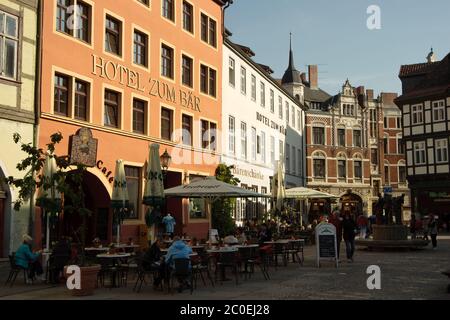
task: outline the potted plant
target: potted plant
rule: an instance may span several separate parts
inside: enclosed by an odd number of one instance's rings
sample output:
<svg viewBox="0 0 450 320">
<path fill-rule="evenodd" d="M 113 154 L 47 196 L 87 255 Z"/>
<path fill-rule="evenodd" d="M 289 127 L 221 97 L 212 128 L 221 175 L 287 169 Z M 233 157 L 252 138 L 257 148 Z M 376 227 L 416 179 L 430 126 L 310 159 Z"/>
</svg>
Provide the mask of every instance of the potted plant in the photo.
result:
<svg viewBox="0 0 450 320">
<path fill-rule="evenodd" d="M 87 218 L 92 212 L 85 207 L 85 196 L 82 188 L 84 175 L 87 168 L 81 164 L 76 164 L 76 169 L 72 170 L 71 165 L 67 156 L 62 156 L 58 157 L 54 153 L 56 146 L 62 141 L 63 137 L 61 133 L 55 133 L 51 135 L 51 141 L 47 145 L 47 150 L 45 151 L 30 144 L 22 143 L 20 135 L 16 133 L 13 137 L 14 142 L 21 145 L 21 150 L 27 154 L 27 157 L 17 164 L 17 168 L 21 171 L 26 171 L 24 178 L 18 179 L 9 176 L 6 180 L 7 183 L 19 189 L 19 193 L 14 207 L 17 211 L 26 199 L 32 198 L 38 189 L 47 190 L 51 188 L 55 188 L 62 195 L 61 200 L 46 196 L 46 193 L 40 193 L 36 200 L 36 204 L 48 214 L 55 214 L 62 210 L 68 214 L 78 214 L 82 217 L 81 236 L 81 251 L 73 263 L 79 266 L 81 270 L 81 289 L 70 290 L 73 295 L 91 295 L 96 287 L 97 281 L 97 275 L 100 270 L 100 265 L 94 264 L 90 264 L 86 259 L 85 253 L 87 222 Z M 56 160 L 56 169 L 50 177 L 44 177 L 42 171 L 47 156 L 49 155 Z M 66 276 L 66 268 L 64 268 L 64 273 Z"/>
</svg>

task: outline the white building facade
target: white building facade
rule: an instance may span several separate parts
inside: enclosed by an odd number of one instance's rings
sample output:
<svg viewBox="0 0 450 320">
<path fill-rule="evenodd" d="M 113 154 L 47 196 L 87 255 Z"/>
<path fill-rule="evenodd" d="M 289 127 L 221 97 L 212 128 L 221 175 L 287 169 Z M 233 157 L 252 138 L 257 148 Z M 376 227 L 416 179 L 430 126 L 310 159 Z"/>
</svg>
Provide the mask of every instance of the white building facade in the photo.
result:
<svg viewBox="0 0 450 320">
<path fill-rule="evenodd" d="M 223 78 L 222 135 L 222 163 L 234 166 L 233 173 L 240 181 L 240 186 L 249 189 L 265 194 L 271 194 L 271 182 L 277 162 L 283 152 L 285 156 L 285 173 L 286 189 L 305 185 L 306 168 L 305 163 L 305 141 L 303 132 L 305 127 L 305 114 L 303 105 L 282 88 L 279 83 L 270 76 L 271 72 L 269 67 L 255 63 L 251 58 L 255 54 L 248 48 L 232 43 L 229 39 L 225 39 L 223 51 L 223 66 L 224 74 Z M 270 200 L 253 200 L 255 201 L 238 200 L 234 218 L 238 225 L 247 220 L 261 219 L 270 208 Z"/>
</svg>

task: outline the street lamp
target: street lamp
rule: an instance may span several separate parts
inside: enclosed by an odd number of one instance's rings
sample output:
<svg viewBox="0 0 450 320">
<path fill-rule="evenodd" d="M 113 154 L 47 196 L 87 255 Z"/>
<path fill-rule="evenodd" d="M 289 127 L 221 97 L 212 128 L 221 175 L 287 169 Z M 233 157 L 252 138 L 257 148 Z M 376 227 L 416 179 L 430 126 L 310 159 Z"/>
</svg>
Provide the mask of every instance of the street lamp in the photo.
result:
<svg viewBox="0 0 450 320">
<path fill-rule="evenodd" d="M 171 162 L 171 157 L 166 148 L 165 152 L 160 156 L 160 158 L 161 166 L 163 175 L 166 176 L 167 174 L 167 172 Z"/>
</svg>

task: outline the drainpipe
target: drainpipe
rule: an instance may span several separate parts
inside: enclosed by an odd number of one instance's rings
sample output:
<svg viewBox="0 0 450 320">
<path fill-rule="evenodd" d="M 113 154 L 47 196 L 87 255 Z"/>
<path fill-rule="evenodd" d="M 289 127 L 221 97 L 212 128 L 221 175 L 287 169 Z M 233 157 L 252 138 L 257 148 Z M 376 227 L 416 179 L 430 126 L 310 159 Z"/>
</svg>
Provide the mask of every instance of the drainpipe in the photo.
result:
<svg viewBox="0 0 450 320">
<path fill-rule="evenodd" d="M 226 2 L 226 3 L 222 10 L 222 33 L 224 39 L 226 34 L 225 29 L 225 12 L 228 7 L 232 4 L 234 0 L 225 0 Z"/>
<path fill-rule="evenodd" d="M 37 15 L 36 38 L 36 47 L 35 86 L 34 109 L 33 141 L 34 147 L 38 146 L 39 126 L 40 121 L 41 91 L 42 67 L 42 43 L 43 15 L 43 1 L 37 0 Z M 35 208 L 34 199 L 35 201 L 35 195 L 33 195 L 30 200 L 30 209 L 29 224 L 28 226 L 29 230 L 29 234 L 32 234 L 32 237 L 36 239 L 34 224 Z"/>
</svg>

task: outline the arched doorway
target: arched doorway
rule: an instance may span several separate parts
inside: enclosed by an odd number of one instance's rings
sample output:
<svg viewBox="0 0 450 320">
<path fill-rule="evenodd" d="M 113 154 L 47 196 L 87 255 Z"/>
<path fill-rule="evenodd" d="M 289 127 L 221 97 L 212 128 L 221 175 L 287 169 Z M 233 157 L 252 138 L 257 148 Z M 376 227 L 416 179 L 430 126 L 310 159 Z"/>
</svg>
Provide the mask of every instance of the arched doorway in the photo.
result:
<svg viewBox="0 0 450 320">
<path fill-rule="evenodd" d="M 349 191 L 344 195 L 342 196 L 340 200 L 341 204 L 341 211 L 342 215 L 349 214 L 355 219 L 360 215 L 363 213 L 363 203 L 362 198 L 358 195 Z"/>
<path fill-rule="evenodd" d="M 96 237 L 103 241 L 107 241 L 111 238 L 112 232 L 111 228 L 112 222 L 112 218 L 110 205 L 111 201 L 109 194 L 102 182 L 93 174 L 87 171 L 83 175 L 83 190 L 85 197 L 85 207 L 93 213 L 87 218 L 86 244 L 89 244 Z M 81 234 L 82 218 L 79 214 L 75 213 L 64 213 L 63 217 L 60 221 L 60 235 L 68 236 L 72 237 L 74 241 L 81 241 Z M 70 200 L 66 199 L 65 206 L 70 205 Z"/>
</svg>

